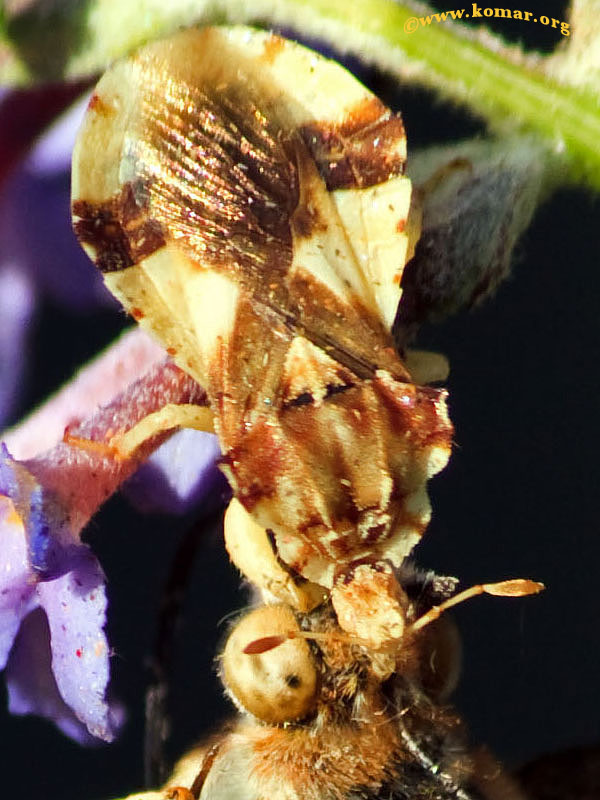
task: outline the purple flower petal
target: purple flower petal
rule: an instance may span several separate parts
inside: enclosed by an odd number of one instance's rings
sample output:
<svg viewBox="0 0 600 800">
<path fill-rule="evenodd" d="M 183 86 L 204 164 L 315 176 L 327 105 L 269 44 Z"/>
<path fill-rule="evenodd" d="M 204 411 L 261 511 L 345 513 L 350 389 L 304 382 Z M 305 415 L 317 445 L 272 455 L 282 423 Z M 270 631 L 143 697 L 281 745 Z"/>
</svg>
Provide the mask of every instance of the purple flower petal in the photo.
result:
<svg viewBox="0 0 600 800">
<path fill-rule="evenodd" d="M 39 607 L 24 620 L 15 641 L 5 673 L 8 695 L 8 707 L 10 712 L 18 715 L 35 714 L 53 721 L 62 732 L 82 744 L 93 744 L 95 740 L 62 698 L 52 671 L 50 641 L 50 632 L 46 616 Z"/>
<path fill-rule="evenodd" d="M 121 720 L 106 696 L 109 674 L 109 648 L 104 631 L 106 604 L 103 572 L 89 548 L 80 542 L 79 531 L 97 509 L 170 434 L 167 430 L 142 443 L 131 458 L 118 459 L 105 444 L 114 434 L 128 430 L 146 416 L 169 402 L 206 404 L 206 394 L 192 379 L 168 361 L 158 362 L 162 351 L 142 336 L 131 333 L 80 375 L 75 381 L 10 435 L 10 440 L 28 461 L 13 460 L 5 445 L 0 447 L 0 565 L 0 630 L 0 655 L 7 670 L 11 708 L 18 713 L 38 713 L 53 719 L 63 730 L 83 742 L 82 722 L 91 736 L 111 741 Z M 211 439 L 190 433 L 195 459 L 191 458 L 189 447 L 171 446 L 158 461 L 165 468 L 161 479 L 181 504 L 199 491 L 205 494 L 214 487 L 216 443 Z M 30 630 L 39 630 L 38 611 L 45 612 L 47 631 L 34 641 Z M 36 454 L 35 445 L 56 442 L 46 453 Z M 74 439 L 63 441 L 60 433 L 70 421 L 69 430 Z M 98 410 L 98 401 L 109 399 L 109 404 Z"/>
<path fill-rule="evenodd" d="M 0 496 L 0 539 L 2 556 L 0 562 L 0 670 L 5 667 L 16 634 L 23 619 L 35 605 L 34 590 L 36 585 L 32 582 L 30 568 L 27 557 L 27 549 L 23 524 L 16 512 L 13 503 L 8 497 Z"/>
<path fill-rule="evenodd" d="M 111 741 L 116 733 L 105 697 L 109 676 L 109 647 L 104 631 L 106 604 L 103 573 L 91 551 L 82 547 L 78 565 L 71 571 L 56 580 L 40 583 L 37 590 L 41 607 L 46 611 L 51 635 L 52 668 L 61 696 L 79 719 L 84 723 L 91 734 L 106 741 Z"/>
<path fill-rule="evenodd" d="M 29 172 L 23 165 L 6 182 L 0 200 L 0 260 L 14 264 L 34 283 L 37 294 L 49 296 L 54 302 L 77 308 L 80 312 L 93 307 L 114 305 L 114 301 L 104 287 L 101 276 L 80 247 L 72 230 L 70 220 L 70 175 L 67 170 L 56 173 L 37 174 Z"/>
<path fill-rule="evenodd" d="M 5 264 L 0 270 L 0 427 L 14 409 L 19 389 L 23 382 L 24 364 L 23 355 L 26 350 L 26 343 L 34 305 L 33 289 L 29 278 L 14 266 Z"/>
<path fill-rule="evenodd" d="M 193 430 L 182 430 L 165 442 L 137 471 L 127 482 L 124 489 L 131 502 L 142 512 L 176 513 L 184 513 L 201 503 L 210 505 L 222 502 L 223 495 L 228 491 L 227 482 L 216 466 L 220 453 L 217 436 Z"/>
<path fill-rule="evenodd" d="M 71 568 L 70 563 L 72 558 L 78 557 L 81 546 L 79 542 L 78 531 L 69 527 L 69 517 L 53 494 L 46 492 L 26 467 L 12 458 L 4 443 L 0 443 L 0 495 L 10 498 L 23 527 L 24 540 L 27 546 L 28 565 L 30 570 L 34 570 L 35 577 L 46 580 L 63 574 Z"/>
<path fill-rule="evenodd" d="M 25 161 L 25 169 L 32 174 L 44 175 L 62 173 L 70 173 L 72 155 L 76 137 L 89 103 L 90 93 L 86 92 L 84 96 L 74 103 L 62 114 L 55 121 L 38 141 Z"/>
<path fill-rule="evenodd" d="M 80 741 L 83 735 L 75 719 L 84 724 L 91 735 L 110 741 L 116 733 L 115 722 L 105 698 L 109 675 L 109 658 L 108 645 L 104 632 L 106 600 L 102 570 L 88 547 L 78 542 L 77 532 L 67 528 L 68 514 L 61 511 L 52 494 L 47 494 L 25 467 L 12 459 L 3 444 L 0 456 L 0 549 L 0 666 L 7 665 L 11 707 L 22 713 L 36 712 L 54 719 L 62 729 L 72 731 Z M 24 620 L 37 606 L 45 611 L 50 632 L 51 663 L 40 642 L 30 640 Z"/>
</svg>

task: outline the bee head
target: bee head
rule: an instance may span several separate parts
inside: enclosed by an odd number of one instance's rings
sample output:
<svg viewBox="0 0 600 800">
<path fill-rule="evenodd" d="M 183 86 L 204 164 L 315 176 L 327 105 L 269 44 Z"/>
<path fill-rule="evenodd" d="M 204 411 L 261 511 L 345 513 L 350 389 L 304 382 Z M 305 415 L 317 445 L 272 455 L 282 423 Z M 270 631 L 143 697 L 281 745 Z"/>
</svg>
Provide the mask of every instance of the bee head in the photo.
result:
<svg viewBox="0 0 600 800">
<path fill-rule="evenodd" d="M 231 631 L 221 658 L 221 675 L 227 691 L 237 705 L 264 722 L 271 724 L 279 724 L 299 720 L 312 712 L 316 704 L 319 690 L 319 673 L 317 664 L 308 641 L 303 638 L 295 615 L 289 606 L 279 604 L 259 607 L 246 614 Z"/>
</svg>

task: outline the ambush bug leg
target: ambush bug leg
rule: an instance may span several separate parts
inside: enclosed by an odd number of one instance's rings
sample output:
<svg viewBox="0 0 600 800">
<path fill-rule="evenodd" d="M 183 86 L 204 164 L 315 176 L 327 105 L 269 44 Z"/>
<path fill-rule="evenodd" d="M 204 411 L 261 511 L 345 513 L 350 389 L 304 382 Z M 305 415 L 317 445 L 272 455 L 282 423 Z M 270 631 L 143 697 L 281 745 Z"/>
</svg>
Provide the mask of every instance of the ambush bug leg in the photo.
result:
<svg viewBox="0 0 600 800">
<path fill-rule="evenodd" d="M 134 456 L 137 449 L 151 438 L 161 433 L 182 428 L 189 428 L 214 434 L 213 415 L 209 408 L 192 404 L 167 404 L 159 410 L 146 415 L 128 431 L 113 436 L 107 441 L 98 441 L 71 434 L 69 426 L 65 427 L 62 441 L 71 446 L 109 458 L 124 461 Z"/>
<path fill-rule="evenodd" d="M 106 442 L 93 440 L 85 437 L 76 436 L 70 433 L 70 426 L 67 426 L 64 431 L 62 441 L 71 447 L 111 459 L 120 459 L 120 455 L 117 451 L 110 443 Z"/>
<path fill-rule="evenodd" d="M 147 415 L 129 430 L 125 433 L 114 436 L 108 441 L 108 447 L 122 459 L 130 458 L 143 443 L 157 434 L 180 428 L 189 428 L 214 434 L 213 415 L 209 408 L 191 404 L 167 404 L 157 411 Z"/>
<path fill-rule="evenodd" d="M 419 350 L 406 350 L 405 363 L 416 384 L 428 384 L 436 382 L 445 382 L 448 378 L 450 371 L 450 366 L 447 358 L 442 354 L 429 351 Z"/>
<path fill-rule="evenodd" d="M 224 535 L 226 548 L 233 563 L 246 577 L 252 583 L 259 587 L 266 601 L 274 599 L 288 604 L 298 611 L 306 613 L 312 610 L 324 601 L 327 593 L 323 587 L 305 580 L 297 581 L 290 570 L 286 570 L 278 558 L 266 530 L 255 521 L 235 497 L 230 503 L 225 514 L 224 523 Z"/>
</svg>

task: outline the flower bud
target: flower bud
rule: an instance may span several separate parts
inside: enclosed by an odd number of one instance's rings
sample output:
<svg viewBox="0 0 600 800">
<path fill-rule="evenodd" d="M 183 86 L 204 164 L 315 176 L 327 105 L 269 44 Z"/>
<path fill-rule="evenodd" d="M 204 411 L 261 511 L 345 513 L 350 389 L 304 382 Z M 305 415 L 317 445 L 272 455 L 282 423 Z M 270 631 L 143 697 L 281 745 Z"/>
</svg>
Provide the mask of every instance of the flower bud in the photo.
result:
<svg viewBox="0 0 600 800">
<path fill-rule="evenodd" d="M 514 137 L 497 141 L 472 140 L 447 148 L 432 148 L 412 156 L 409 173 L 422 204 L 422 232 L 413 258 L 406 267 L 403 278 L 403 293 L 395 323 L 395 335 L 400 346 L 405 346 L 422 322 L 437 321 L 463 308 L 470 308 L 492 294 L 500 282 L 508 275 L 515 244 L 528 225 L 539 202 L 543 187 L 545 152 L 532 137 Z"/>
</svg>

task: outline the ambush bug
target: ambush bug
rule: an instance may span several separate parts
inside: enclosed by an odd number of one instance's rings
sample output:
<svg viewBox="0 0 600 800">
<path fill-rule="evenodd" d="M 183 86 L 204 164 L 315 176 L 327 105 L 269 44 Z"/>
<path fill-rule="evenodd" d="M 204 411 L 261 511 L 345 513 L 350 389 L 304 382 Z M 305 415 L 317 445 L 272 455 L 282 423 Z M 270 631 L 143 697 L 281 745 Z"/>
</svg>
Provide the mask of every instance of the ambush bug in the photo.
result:
<svg viewBox="0 0 600 800">
<path fill-rule="evenodd" d="M 359 798 L 403 796 L 401 785 L 417 787 L 410 797 L 471 797 L 462 787 L 473 770 L 445 764 L 446 742 L 455 727 L 425 688 L 424 661 L 430 659 L 432 635 L 424 625 L 440 612 L 427 613 L 444 591 L 429 591 L 429 603 L 411 598 L 402 565 L 431 519 L 425 482 L 448 462 L 452 438 L 445 390 L 418 383 L 396 351 L 390 331 L 401 294 L 402 271 L 418 237 L 418 219 L 411 207 L 411 185 L 405 174 L 406 140 L 402 121 L 339 65 L 280 37 L 242 27 L 189 30 L 144 48 L 111 68 L 96 87 L 75 149 L 72 198 L 75 231 L 111 290 L 141 326 L 158 337 L 176 363 L 206 389 L 210 407 L 168 406 L 109 444 L 126 456 L 154 432 L 184 426 L 216 430 L 222 449 L 221 465 L 235 493 L 225 520 L 226 545 L 233 560 L 270 603 L 234 630 L 222 660 L 225 685 L 238 704 L 253 714 L 226 737 L 193 792 L 205 798 Z M 503 594 L 526 594 L 540 589 L 534 582 L 518 581 L 481 589 Z M 265 664 L 266 686 L 256 679 Z"/>
</svg>

